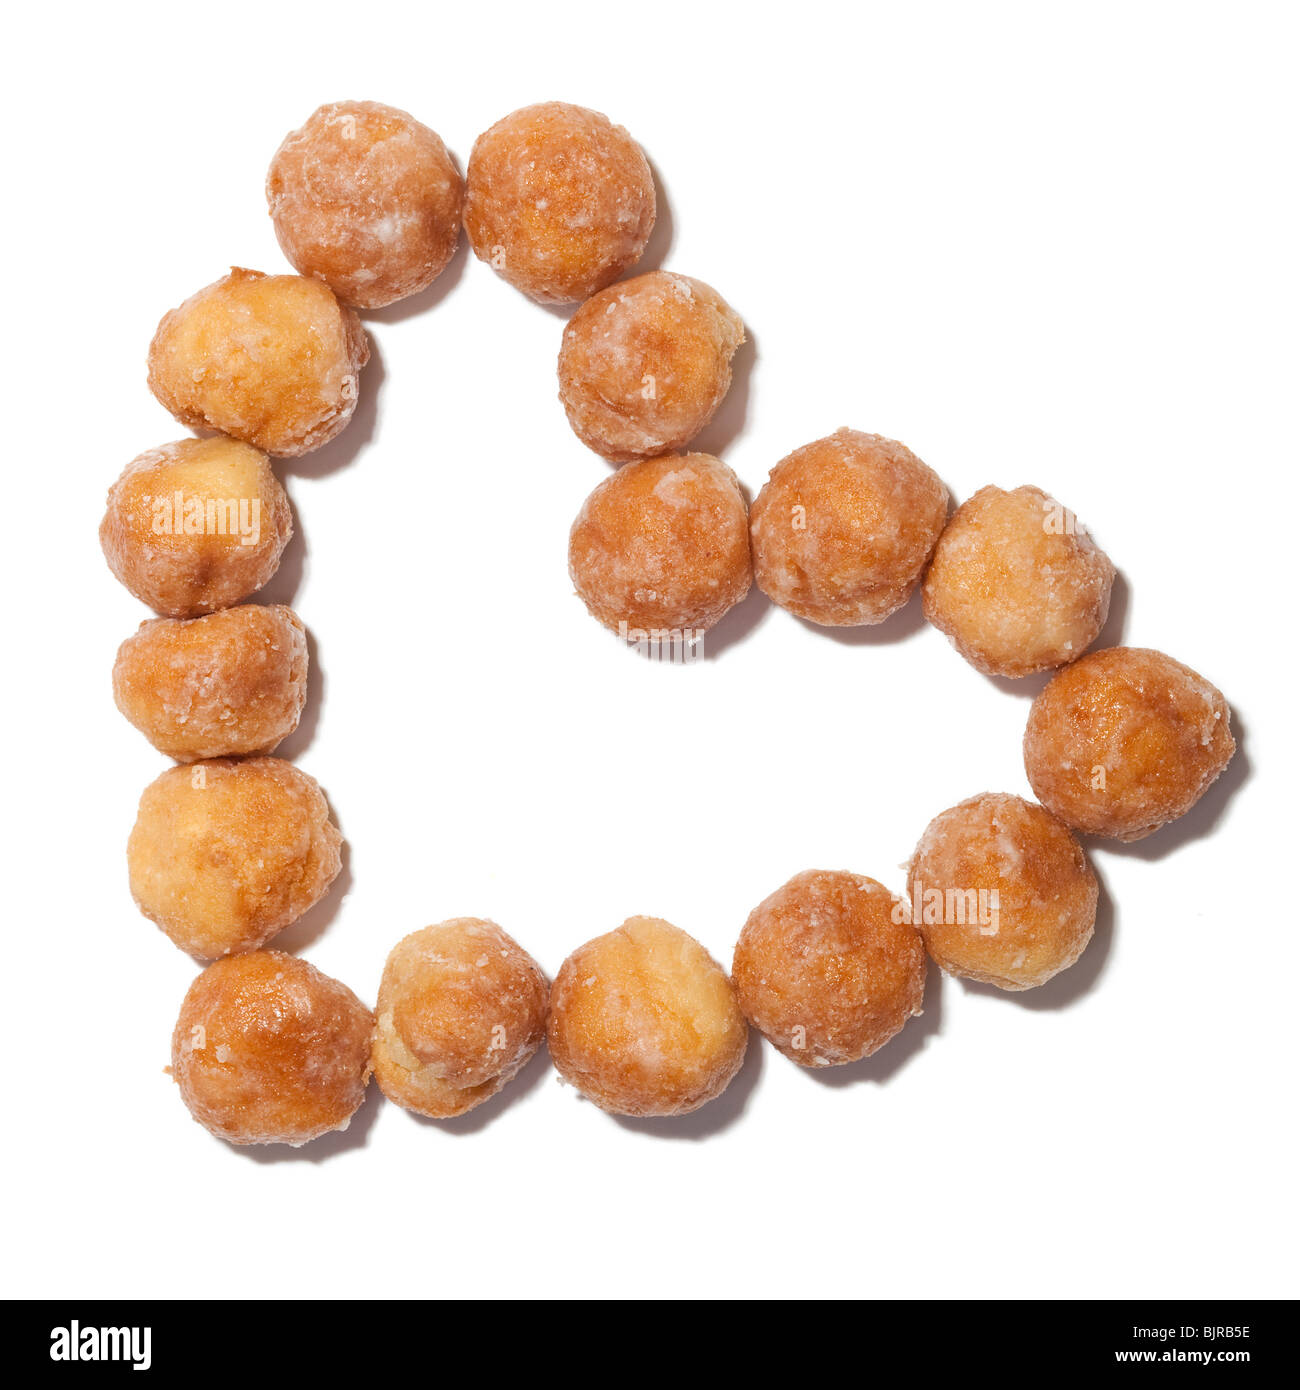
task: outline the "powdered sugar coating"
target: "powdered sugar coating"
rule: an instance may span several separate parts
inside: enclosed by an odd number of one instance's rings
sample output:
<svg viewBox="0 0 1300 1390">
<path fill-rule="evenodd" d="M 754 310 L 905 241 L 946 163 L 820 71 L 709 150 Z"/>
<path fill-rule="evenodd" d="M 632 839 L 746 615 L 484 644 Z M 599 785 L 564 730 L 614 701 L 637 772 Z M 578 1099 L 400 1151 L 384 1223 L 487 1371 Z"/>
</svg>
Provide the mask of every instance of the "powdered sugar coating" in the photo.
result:
<svg viewBox="0 0 1300 1390">
<path fill-rule="evenodd" d="M 833 626 L 877 624 L 905 603 L 916 586 L 947 518 L 948 492 L 935 473 L 902 444 L 878 435 L 842 428 L 834 434 L 801 447 L 779 462 L 755 500 L 750 515 L 755 583 L 775 603 L 812 622 Z"/>
<path fill-rule="evenodd" d="M 656 201 L 653 176 L 644 154 L 628 132 L 598 112 L 565 103 L 549 102 L 523 108 L 503 118 L 475 140 L 467 170 L 464 224 L 475 255 L 498 271 L 509 283 L 540 302 L 560 303 L 584 300 L 613 281 L 642 255 L 655 223 Z"/>
<path fill-rule="evenodd" d="M 145 622 L 119 649 L 113 672 L 113 692 L 118 708 L 158 750 L 181 762 L 269 752 L 297 727 L 306 695 L 308 652 L 304 625 L 289 607 L 246 604 L 190 620 L 156 619 Z"/>
<path fill-rule="evenodd" d="M 682 275 L 654 271 L 608 287 L 582 304 L 565 329 L 558 365 L 560 397 L 573 430 L 586 445 L 614 463 L 655 456 L 687 445 L 708 423 L 731 385 L 731 358 L 745 338 L 742 321 L 716 291 L 702 282 Z"/>
<path fill-rule="evenodd" d="M 1023 486 L 1008 492 L 990 485 L 977 492 L 955 512 L 939 539 L 922 587 L 925 615 L 974 666 L 988 674 L 1015 678 L 1075 661 L 1096 638 L 1106 621 L 1115 569 L 1070 512 L 1037 487 Z"/>
<path fill-rule="evenodd" d="M 298 273 L 322 280 L 344 304 L 373 310 L 427 289 L 450 261 L 459 238 L 464 182 L 441 137 L 406 112 L 375 102 L 347 101 L 320 106 L 301 128 L 287 135 L 271 162 L 266 185 L 267 200 L 279 244 Z"/>
<path fill-rule="evenodd" d="M 133 595 L 164 616 L 180 618 L 197 616 L 238 603 L 267 583 L 276 571 L 293 529 L 290 502 L 263 453 L 235 440 L 219 438 L 182 440 L 147 451 L 130 462 L 110 489 L 98 536 L 110 570 Z"/>
<path fill-rule="evenodd" d="M 499 1091 L 533 1056 L 545 1035 L 549 985 L 538 963 L 496 924 L 482 919 L 460 918 L 425 928 L 404 938 L 388 956 L 379 991 L 373 1061 L 376 1078 L 385 1095 L 398 1104 L 434 1119 L 462 1115 Z"/>
<path fill-rule="evenodd" d="M 1228 706 L 1221 693 L 1197 672 L 1159 651 L 1118 646 L 1088 654 L 1056 675 L 1036 698 L 1029 714 L 1024 741 L 1025 770 L 1037 798 L 1060 818 L 1076 829 L 1125 841 L 1140 840 L 1190 810 L 1229 763 L 1235 750 Z"/>
<path fill-rule="evenodd" d="M 369 357 L 369 344 L 355 311 L 339 303 L 329 288 L 316 279 L 233 268 L 229 275 L 199 291 L 162 318 L 149 350 L 149 389 L 183 425 L 230 435 L 277 457 L 298 457 L 322 446 L 342 431 L 351 418 L 358 400 L 360 371 Z"/>
<path fill-rule="evenodd" d="M 140 910 L 184 950 L 199 958 L 211 959 L 257 948 L 300 917 L 323 897 L 341 868 L 341 836 L 329 818 L 329 807 L 316 781 L 289 763 L 273 756 L 242 760 L 216 759 L 170 768 L 145 788 L 127 849 L 131 891 Z"/>
<path fill-rule="evenodd" d="M 931 820 L 909 865 L 908 898 L 911 919 L 920 930 L 932 959 L 946 972 L 1017 991 L 1040 986 L 1077 961 L 1093 936 L 1099 893 L 1096 877 L 1083 851 L 1064 824 L 1044 808 L 1013 795 L 988 793 L 968 799 Z"/>
<path fill-rule="evenodd" d="M 897 899 L 878 882 L 857 874 L 835 871 L 806 871 L 795 876 L 756 907 L 747 920 L 736 945 L 731 974 L 739 1003 L 747 1019 L 785 1056 L 803 1067 L 816 1068 L 853 1062 L 871 1054 L 893 1038 L 922 1007 L 926 970 L 925 954 L 918 932 L 896 914 Z"/>
<path fill-rule="evenodd" d="M 747 1044 L 747 1029 L 725 972 L 700 944 L 684 932 L 659 918 L 633 917 L 613 931 L 576 949 L 563 964 L 553 986 L 548 1034 L 551 1055 L 562 1077 L 607 1112 L 634 1116 L 663 1116 L 690 1113 L 720 1095 L 741 1068 Z"/>
<path fill-rule="evenodd" d="M 628 464 L 603 481 L 586 499 L 569 535 L 569 568 L 576 590 L 594 617 L 613 630 L 701 632 L 712 626 L 750 590 L 751 572 L 746 508 L 736 475 L 721 461 L 703 453 L 661 457 Z"/>
<path fill-rule="evenodd" d="M 257 951 L 211 964 L 194 980 L 182 1004 L 172 1037 L 171 1072 L 194 1119 L 219 1138 L 236 1145 L 282 1143 L 298 1146 L 331 1131 L 344 1129 L 364 1099 L 369 1073 L 369 1047 L 374 1017 L 347 987 L 303 961 L 279 951 Z"/>
</svg>

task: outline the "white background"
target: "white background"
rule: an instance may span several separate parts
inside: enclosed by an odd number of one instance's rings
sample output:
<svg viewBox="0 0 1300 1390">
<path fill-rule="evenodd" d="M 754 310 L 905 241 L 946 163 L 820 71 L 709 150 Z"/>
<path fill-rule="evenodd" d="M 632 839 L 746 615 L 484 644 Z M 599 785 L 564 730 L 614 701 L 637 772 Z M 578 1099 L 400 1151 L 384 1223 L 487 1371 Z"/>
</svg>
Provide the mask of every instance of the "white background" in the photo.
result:
<svg viewBox="0 0 1300 1390">
<path fill-rule="evenodd" d="M 6 148 L 8 457 L 6 753 L 5 1292 L 58 1295 L 1295 1295 L 1295 906 L 1296 34 L 1285 8 L 1250 5 L 519 5 L 25 7 L 12 40 Z M 626 1124 L 578 1100 L 541 1058 L 502 1097 L 457 1124 L 426 1124 L 372 1096 L 348 1134 L 296 1152 L 230 1150 L 191 1122 L 165 1072 L 172 1020 L 196 967 L 132 907 L 123 852 L 139 792 L 166 764 L 114 710 L 108 679 L 116 646 L 146 614 L 105 569 L 95 535 L 106 488 L 135 453 L 184 434 L 145 389 L 144 352 L 159 315 L 233 264 L 284 271 L 262 197 L 264 169 L 280 138 L 322 102 L 349 97 L 395 103 L 436 128 L 464 163 L 476 133 L 518 105 L 558 98 L 605 110 L 643 142 L 660 178 L 661 222 L 648 259 L 713 282 L 750 326 L 732 399 L 702 439 L 755 491 L 783 453 L 845 424 L 903 439 L 964 499 L 984 483 L 1041 485 L 1079 513 L 1124 574 L 1105 638 L 1161 647 L 1216 681 L 1232 704 L 1238 759 L 1188 820 L 1135 848 L 1088 844 L 1106 889 L 1097 938 L 1079 965 L 1044 990 L 1014 998 L 931 975 L 925 1016 L 868 1063 L 810 1077 L 759 1045 L 726 1097 L 689 1120 Z M 1018 746 L 1035 681 L 1000 687 L 966 666 L 911 606 L 879 631 L 816 632 L 756 597 L 706 640 L 707 660 L 673 670 L 619 648 L 573 597 L 564 559 L 569 522 L 607 467 L 572 437 L 554 394 L 561 317 L 526 300 L 463 250 L 429 295 L 368 318 L 376 350 L 351 429 L 316 456 L 282 466 L 299 532 L 266 598 L 292 601 L 315 636 L 312 708 L 288 750 L 327 790 L 349 845 L 346 874 L 324 905 L 278 939 L 372 1000 L 387 949 L 409 930 L 458 914 L 494 917 L 554 972 L 570 948 L 637 912 L 670 918 L 726 961 L 748 910 L 797 870 L 847 867 L 902 888 L 901 864 L 934 813 L 984 789 L 1027 793 Z"/>
</svg>

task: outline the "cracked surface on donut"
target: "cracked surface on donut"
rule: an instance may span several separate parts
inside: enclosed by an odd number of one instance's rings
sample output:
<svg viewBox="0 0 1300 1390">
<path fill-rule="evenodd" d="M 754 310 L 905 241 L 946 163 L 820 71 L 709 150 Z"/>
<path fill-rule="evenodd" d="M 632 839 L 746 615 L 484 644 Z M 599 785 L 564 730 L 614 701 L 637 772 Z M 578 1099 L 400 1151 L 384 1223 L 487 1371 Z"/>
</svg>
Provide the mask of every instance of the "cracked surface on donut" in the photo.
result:
<svg viewBox="0 0 1300 1390">
<path fill-rule="evenodd" d="M 564 332 L 558 366 L 561 399 L 572 429 L 587 446 L 610 461 L 621 463 L 662 454 L 686 446 L 709 422 L 731 386 L 731 358 L 746 336 L 740 318 L 710 285 L 683 275 L 657 271 L 615 284 L 590 298 L 573 316 Z"/>
<path fill-rule="evenodd" d="M 1140 840 L 1190 810 L 1231 761 L 1236 745 L 1230 729 L 1230 711 L 1222 694 L 1200 674 L 1163 653 L 1151 649 L 1116 647 L 1090 653 L 1057 674 L 1032 703 L 1023 744 L 1025 770 L 1037 798 L 1071 827 L 1124 841 Z"/>
<path fill-rule="evenodd" d="M 234 267 L 229 275 L 197 292 L 162 318 L 149 349 L 149 386 L 162 405 L 187 427 L 219 431 L 279 457 L 299 457 L 320 447 L 344 430 L 357 405 L 360 372 L 369 357 L 369 343 L 355 311 L 339 303 L 330 289 L 318 280 L 296 275 L 269 275 Z"/>
</svg>

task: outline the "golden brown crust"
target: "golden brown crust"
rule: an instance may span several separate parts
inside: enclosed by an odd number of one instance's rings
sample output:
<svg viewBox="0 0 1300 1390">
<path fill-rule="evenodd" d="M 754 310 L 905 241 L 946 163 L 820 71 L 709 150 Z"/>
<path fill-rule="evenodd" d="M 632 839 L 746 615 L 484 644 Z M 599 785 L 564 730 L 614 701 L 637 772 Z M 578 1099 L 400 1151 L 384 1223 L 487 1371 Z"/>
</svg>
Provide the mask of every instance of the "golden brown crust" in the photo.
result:
<svg viewBox="0 0 1300 1390">
<path fill-rule="evenodd" d="M 725 464 L 710 455 L 691 453 L 629 463 L 601 483 L 586 499 L 569 535 L 569 567 L 575 588 L 594 617 L 615 632 L 705 631 L 747 594 L 752 578 L 745 502 L 735 475 Z"/>
<path fill-rule="evenodd" d="M 1032 703 L 1024 740 L 1025 769 L 1036 796 L 1061 819 L 1076 829 L 1125 841 L 1141 839 L 1190 810 L 1229 763 L 1235 750 L 1228 705 L 1219 691 L 1195 671 L 1158 651 L 1118 646 L 1092 653 L 1058 673 Z"/>
<path fill-rule="evenodd" d="M 482 919 L 458 918 L 422 929 L 404 938 L 388 956 L 379 991 L 373 1061 L 375 1074 L 383 1092 L 394 1102 L 431 1118 L 448 1118 L 464 1113 L 499 1091 L 533 1056 L 545 1035 L 549 988 L 545 975 L 532 957 L 494 923 Z"/>
<path fill-rule="evenodd" d="M 1099 634 L 1106 620 L 1115 569 L 1070 513 L 1039 488 L 1024 485 L 1009 492 L 989 485 L 976 493 L 956 511 L 940 537 L 922 586 L 925 615 L 972 665 L 989 675 L 1020 677 L 1077 659 Z"/>
<path fill-rule="evenodd" d="M 289 607 L 246 604 L 187 621 L 162 618 L 147 621 L 120 646 L 113 671 L 113 693 L 119 710 L 157 749 L 180 762 L 269 752 L 297 727 L 305 699 L 309 652 L 303 623 Z"/>
<path fill-rule="evenodd" d="M 772 601 L 808 621 L 831 626 L 876 624 L 903 605 L 915 588 L 945 523 L 949 496 L 938 476 L 902 444 L 877 435 L 845 429 L 797 449 L 778 463 L 752 506 L 750 518 L 755 582 Z"/>
<path fill-rule="evenodd" d="M 576 949 L 563 964 L 552 989 L 548 1040 L 553 1061 L 564 1079 L 607 1112 L 632 1116 L 666 1116 L 690 1113 L 720 1095 L 741 1068 L 747 1044 L 747 1029 L 726 974 L 701 945 L 679 929 L 659 919 L 638 917 Z"/>
<path fill-rule="evenodd" d="M 369 1074 L 369 1047 L 374 1017 L 347 987 L 299 959 L 278 951 L 258 951 L 216 962 L 202 972 L 187 991 L 172 1037 L 172 1074 L 193 1117 L 214 1135 L 236 1145 L 279 1143 L 298 1145 L 346 1126 L 363 1101 Z"/>
<path fill-rule="evenodd" d="M 329 807 L 315 780 L 280 758 L 260 757 L 243 760 L 216 759 L 168 769 L 145 789 L 127 848 L 131 890 L 139 908 L 181 948 L 205 960 L 254 949 L 299 918 L 325 894 L 341 868 L 341 835 L 329 819 Z"/>
<path fill-rule="evenodd" d="M 522 108 L 499 121 L 476 139 L 468 163 L 463 223 L 476 257 L 491 264 L 509 283 L 542 303 L 560 303 L 584 300 L 613 281 L 642 255 L 655 223 L 656 200 L 653 176 L 644 154 L 624 128 L 612 124 L 603 114 L 570 104 L 551 102 Z"/>
<path fill-rule="evenodd" d="M 162 318 L 149 349 L 149 385 L 155 396 L 179 421 L 192 428 L 216 430 L 279 457 L 298 457 L 322 446 L 342 431 L 356 409 L 360 372 L 369 357 L 368 341 L 355 311 L 339 303 L 330 289 L 318 280 L 296 275 L 272 275 L 236 267 L 225 277 L 200 290 Z"/>
<path fill-rule="evenodd" d="M 909 866 L 909 903 L 930 955 L 944 971 L 1016 991 L 1037 987 L 1075 963 L 1092 938 L 1099 894 L 1097 880 L 1082 849 L 1064 824 L 1042 807 L 1012 795 L 988 793 L 968 799 L 931 820 Z"/>
<path fill-rule="evenodd" d="M 323 281 L 344 304 L 373 310 L 427 289 L 451 259 L 459 236 L 464 182 L 441 137 L 404 111 L 375 102 L 347 101 L 320 106 L 300 129 L 288 134 L 273 158 L 265 187 L 278 243 L 295 270 Z"/>
<path fill-rule="evenodd" d="M 263 453 L 239 441 L 222 438 L 180 440 L 145 452 L 130 462 L 110 489 L 99 535 L 104 555 L 112 572 L 133 595 L 162 615 L 176 618 L 197 616 L 236 604 L 264 585 L 274 575 L 293 528 L 289 500 Z"/>
<path fill-rule="evenodd" d="M 565 330 L 558 366 L 560 397 L 574 432 L 589 447 L 611 461 L 624 462 L 661 455 L 686 446 L 708 423 L 731 385 L 731 358 L 744 339 L 744 327 L 738 316 L 709 285 L 686 276 L 656 271 L 616 284 L 593 296 L 575 313 Z"/>
<path fill-rule="evenodd" d="M 736 944 L 731 977 L 744 1015 L 789 1059 L 808 1068 L 849 1063 L 870 1055 L 894 1037 L 910 1018 L 921 1013 L 926 975 L 925 953 L 918 932 L 897 913 L 898 900 L 875 880 L 856 874 L 836 871 L 804 871 L 787 882 L 752 911 Z"/>
<path fill-rule="evenodd" d="M 428 1068 L 406 1064 L 400 1043 L 393 1033 L 390 1016 L 384 1015 L 378 1020 L 372 1051 L 372 1065 L 375 1078 L 385 1096 L 395 1104 L 430 1119 L 452 1119 L 463 1115 L 499 1093 L 522 1067 L 503 1071 L 477 1086 L 456 1088 L 436 1077 Z"/>
</svg>

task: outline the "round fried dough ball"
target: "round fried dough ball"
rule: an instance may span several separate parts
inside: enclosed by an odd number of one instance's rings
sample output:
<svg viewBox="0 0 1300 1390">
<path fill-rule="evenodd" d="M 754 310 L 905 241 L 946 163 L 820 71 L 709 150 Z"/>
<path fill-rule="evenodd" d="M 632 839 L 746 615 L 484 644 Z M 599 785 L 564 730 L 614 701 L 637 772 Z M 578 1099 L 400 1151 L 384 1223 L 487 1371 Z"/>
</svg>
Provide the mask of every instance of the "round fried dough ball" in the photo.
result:
<svg viewBox="0 0 1300 1390">
<path fill-rule="evenodd" d="M 1079 844 L 1064 825 L 1044 808 L 1013 795 L 989 793 L 973 797 L 933 818 L 918 845 L 909 868 L 909 916 L 923 935 L 929 954 L 944 971 L 1014 991 L 1036 988 L 1076 962 L 1092 937 L 1099 893 L 1097 880 Z"/>
<path fill-rule="evenodd" d="M 172 1074 L 193 1117 L 214 1135 L 236 1145 L 279 1143 L 299 1146 L 328 1132 L 345 1129 L 364 1098 L 370 1073 L 369 1050 L 374 1017 L 346 986 L 292 955 L 271 950 L 252 952 L 210 964 L 191 985 L 183 1001 L 172 1039 Z"/>
<path fill-rule="evenodd" d="M 1019 677 L 1074 661 L 1095 640 L 1106 620 L 1115 569 L 1071 514 L 1040 489 L 1026 485 L 1008 492 L 990 485 L 975 494 L 957 510 L 941 535 L 923 585 L 924 614 L 973 666 L 989 675 Z"/>
<path fill-rule="evenodd" d="M 726 974 L 703 947 L 683 931 L 660 919 L 634 916 L 613 932 L 596 938 L 575 950 L 562 965 L 552 991 L 548 1038 L 552 1058 L 562 1077 L 603 1109 L 614 1114 L 645 1117 L 687 1114 L 720 1095 L 742 1066 L 747 1043 L 747 1029 Z"/>
<path fill-rule="evenodd" d="M 397 1104 L 431 1118 L 449 1118 L 463 1114 L 499 1092 L 529 1061 L 545 1036 L 549 987 L 544 973 L 531 956 L 493 922 L 459 917 L 408 935 L 390 952 L 380 984 L 372 1066 L 383 1093 Z"/>
<path fill-rule="evenodd" d="M 918 932 L 899 915 L 895 896 L 873 879 L 848 872 L 806 871 L 795 876 L 758 906 L 748 918 L 735 947 L 732 976 L 739 1004 L 747 1019 L 789 1059 L 809 1069 L 848 1063 L 864 1058 L 891 1040 L 911 1017 L 921 1014 L 926 972 L 925 953 Z"/>
<path fill-rule="evenodd" d="M 112 572 L 135 597 L 166 617 L 193 617 L 238 603 L 271 580 L 294 528 L 289 500 L 263 453 L 238 441 L 220 437 L 179 441 L 145 452 L 131 462 L 110 489 L 99 533 L 102 549 Z"/>
<path fill-rule="evenodd" d="M 798 449 L 779 462 L 753 504 L 750 516 L 755 582 L 772 601 L 800 617 L 824 626 L 878 624 L 908 600 L 942 531 L 947 515 L 948 493 L 938 476 L 902 444 L 878 435 L 845 429 Z"/>
<path fill-rule="evenodd" d="M 607 288 L 584 303 L 566 327 L 559 359 L 560 397 L 573 430 L 588 447 L 615 463 L 652 457 L 683 447 L 707 425 L 731 385 L 731 358 L 745 338 L 742 320 L 708 284 L 681 275 L 655 271 Z"/>
<path fill-rule="evenodd" d="M 162 405 L 187 427 L 221 432 L 279 457 L 300 457 L 333 439 L 348 424 L 357 403 L 360 371 L 370 356 L 368 341 L 355 311 L 339 304 L 331 290 L 318 280 L 294 275 L 269 275 L 235 267 L 229 275 L 198 292 L 162 318 L 149 349 L 149 387 Z"/>
<path fill-rule="evenodd" d="M 361 308 L 379 308 L 423 290 L 442 272 L 454 253 L 460 230 L 463 184 L 458 168 L 439 136 L 404 111 L 379 103 L 348 101 L 320 106 L 302 127 L 287 136 L 275 154 L 267 176 L 266 194 L 277 239 L 288 260 L 301 274 L 323 280 L 343 303 Z"/>
<path fill-rule="evenodd" d="M 113 692 L 118 708 L 160 751 L 181 762 L 268 752 L 297 727 L 307 691 L 308 651 L 304 625 L 289 607 L 249 604 L 188 620 L 161 618 L 147 621 L 120 646 L 113 672 Z"/>
<path fill-rule="evenodd" d="M 314 779 L 280 758 L 260 757 L 244 760 L 211 760 L 168 769 L 144 790 L 128 845 L 129 885 L 137 904 L 176 944 L 198 958 L 209 959 L 257 948 L 321 900 L 341 868 L 341 836 L 330 820 L 326 800 Z"/>
<path fill-rule="evenodd" d="M 1024 763 L 1034 793 L 1049 810 L 1078 830 L 1127 841 L 1139 840 L 1190 810 L 1229 763 L 1235 750 L 1228 707 L 1221 693 L 1196 672 L 1159 651 L 1118 646 L 1091 653 L 1058 673 L 1032 703 L 1024 740 Z"/>
<path fill-rule="evenodd" d="M 655 222 L 656 198 L 652 172 L 642 150 L 627 132 L 600 113 L 569 104 L 552 102 L 521 108 L 498 122 L 476 139 L 468 162 L 464 222 L 474 253 L 525 294 L 545 304 L 583 300 L 609 284 L 642 255 Z"/>
<path fill-rule="evenodd" d="M 621 635 L 675 631 L 697 635 L 713 625 L 748 592 L 752 576 L 745 502 L 735 473 L 711 455 L 691 453 L 629 463 L 604 480 L 586 499 L 569 534 L 569 570 L 575 588 L 594 618 Z"/>
</svg>

